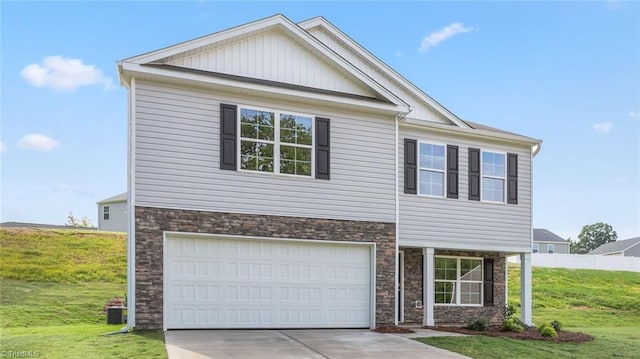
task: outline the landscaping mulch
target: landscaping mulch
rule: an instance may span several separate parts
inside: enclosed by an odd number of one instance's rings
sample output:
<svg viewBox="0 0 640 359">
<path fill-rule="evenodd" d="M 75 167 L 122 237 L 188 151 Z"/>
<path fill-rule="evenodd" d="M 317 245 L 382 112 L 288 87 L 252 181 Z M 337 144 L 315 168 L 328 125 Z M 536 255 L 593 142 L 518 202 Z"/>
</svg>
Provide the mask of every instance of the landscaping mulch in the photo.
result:
<svg viewBox="0 0 640 359">
<path fill-rule="evenodd" d="M 527 328 L 523 333 L 501 331 L 500 326 L 494 325 L 488 327 L 486 331 L 475 331 L 467 329 L 463 327 L 435 326 L 437 327 L 424 327 L 427 328 L 442 331 L 460 333 L 470 335 L 481 335 L 497 337 L 503 337 L 526 340 L 530 340 L 551 341 L 567 343 L 578 343 L 592 341 L 594 338 L 588 334 L 565 331 L 563 330 L 558 333 L 558 338 L 543 337 L 536 328 Z"/>
<path fill-rule="evenodd" d="M 402 327 L 394 326 L 379 326 L 374 329 L 375 332 L 382 333 L 407 334 L 410 333 L 415 333 L 415 331 L 411 329 Z"/>
</svg>

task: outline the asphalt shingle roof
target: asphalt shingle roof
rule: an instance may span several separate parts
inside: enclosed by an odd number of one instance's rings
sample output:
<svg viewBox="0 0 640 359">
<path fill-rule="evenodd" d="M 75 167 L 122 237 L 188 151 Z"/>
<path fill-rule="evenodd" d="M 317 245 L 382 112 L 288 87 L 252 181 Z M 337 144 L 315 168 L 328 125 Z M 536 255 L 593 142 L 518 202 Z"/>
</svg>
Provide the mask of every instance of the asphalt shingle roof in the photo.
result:
<svg viewBox="0 0 640 359">
<path fill-rule="evenodd" d="M 618 241 L 607 243 L 589 252 L 588 254 L 604 254 L 609 253 L 622 252 L 631 247 L 639 243 L 640 243 L 640 237 L 639 237 Z"/>
<path fill-rule="evenodd" d="M 533 233 L 533 241 L 536 242 L 558 242 L 567 243 L 567 241 L 561 237 L 550 231 L 546 229 L 544 229 L 534 228 Z"/>
</svg>

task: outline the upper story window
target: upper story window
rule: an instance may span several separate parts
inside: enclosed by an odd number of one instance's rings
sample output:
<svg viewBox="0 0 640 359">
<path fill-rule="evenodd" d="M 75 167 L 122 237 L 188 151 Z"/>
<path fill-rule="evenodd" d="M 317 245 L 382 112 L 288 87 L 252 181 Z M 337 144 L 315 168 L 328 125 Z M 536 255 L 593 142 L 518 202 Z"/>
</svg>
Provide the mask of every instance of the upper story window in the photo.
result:
<svg viewBox="0 0 640 359">
<path fill-rule="evenodd" d="M 506 165 L 506 155 L 502 153 L 491 152 L 487 151 L 482 151 L 482 167 L 481 171 L 482 177 L 482 200 L 484 201 L 504 203 L 505 201 Z"/>
<path fill-rule="evenodd" d="M 437 304 L 477 306 L 482 304 L 483 272 L 482 259 L 478 258 L 435 257 L 435 303 Z"/>
<path fill-rule="evenodd" d="M 312 176 L 313 148 L 313 117 L 291 113 L 245 108 L 240 108 L 240 148 L 239 152 L 240 162 L 240 169 L 252 171 L 303 176 Z"/>
<path fill-rule="evenodd" d="M 433 196 L 443 197 L 445 192 L 445 146 L 419 142 L 419 194 Z"/>
<path fill-rule="evenodd" d="M 547 244 L 547 253 L 552 254 L 554 253 L 554 244 Z"/>
<path fill-rule="evenodd" d="M 533 243 L 533 253 L 538 253 L 539 251 L 539 244 L 537 243 Z"/>
<path fill-rule="evenodd" d="M 110 216 L 110 206 L 104 206 L 103 209 L 103 220 L 109 220 Z"/>
</svg>

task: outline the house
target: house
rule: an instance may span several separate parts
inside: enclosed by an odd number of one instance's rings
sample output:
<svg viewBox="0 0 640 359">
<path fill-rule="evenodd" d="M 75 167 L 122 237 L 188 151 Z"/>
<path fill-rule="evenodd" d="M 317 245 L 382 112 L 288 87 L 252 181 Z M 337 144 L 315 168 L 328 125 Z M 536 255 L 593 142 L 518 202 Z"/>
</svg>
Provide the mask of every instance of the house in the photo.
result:
<svg viewBox="0 0 640 359">
<path fill-rule="evenodd" d="M 640 237 L 636 237 L 634 238 L 611 242 L 602 245 L 589 252 L 588 254 L 599 255 L 623 256 L 640 257 Z"/>
<path fill-rule="evenodd" d="M 128 217 L 127 192 L 111 197 L 105 199 L 97 202 L 98 210 L 98 230 L 105 231 L 111 231 L 126 232 L 128 227 Z"/>
<path fill-rule="evenodd" d="M 533 253 L 543 253 L 554 254 L 552 253 L 568 254 L 570 253 L 569 242 L 561 237 L 550 231 L 545 229 L 534 228 L 533 233 Z"/>
<path fill-rule="evenodd" d="M 532 163 L 542 141 L 462 120 L 320 16 L 297 24 L 282 15 L 277 15 L 117 62 L 120 82 L 128 89 L 129 117 L 129 184 L 128 325 L 138 328 L 368 328 L 399 323 L 440 324 L 463 323 L 474 317 L 498 321 L 506 300 L 506 256 L 521 255 L 522 320 L 531 325 Z"/>
</svg>

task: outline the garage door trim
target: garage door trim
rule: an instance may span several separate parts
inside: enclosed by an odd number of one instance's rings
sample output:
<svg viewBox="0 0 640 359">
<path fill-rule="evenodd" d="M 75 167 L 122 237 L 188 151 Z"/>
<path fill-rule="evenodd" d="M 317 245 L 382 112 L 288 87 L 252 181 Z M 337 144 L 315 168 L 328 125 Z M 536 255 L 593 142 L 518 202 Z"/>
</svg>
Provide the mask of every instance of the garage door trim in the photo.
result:
<svg viewBox="0 0 640 359">
<path fill-rule="evenodd" d="M 163 305 L 162 309 L 163 321 L 163 330 L 167 330 L 167 324 L 166 305 L 168 289 L 168 281 L 165 275 L 167 258 L 168 254 L 166 250 L 168 240 L 172 238 L 199 238 L 222 239 L 255 240 L 290 242 L 306 243 L 329 244 L 345 244 L 370 247 L 370 292 L 369 297 L 370 303 L 369 307 L 370 311 L 369 315 L 370 329 L 375 329 L 376 324 L 375 320 L 376 306 L 376 242 L 370 242 L 343 241 L 331 240 L 321 240 L 292 238 L 270 237 L 235 235 L 201 233 L 172 231 L 165 231 L 163 234 L 163 260 L 162 264 L 163 272 Z"/>
</svg>

